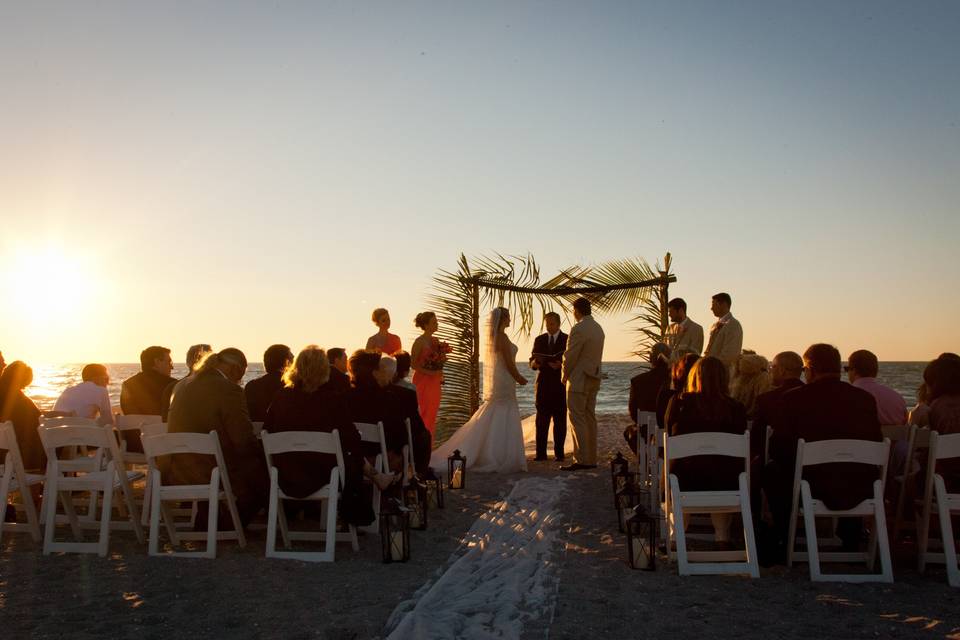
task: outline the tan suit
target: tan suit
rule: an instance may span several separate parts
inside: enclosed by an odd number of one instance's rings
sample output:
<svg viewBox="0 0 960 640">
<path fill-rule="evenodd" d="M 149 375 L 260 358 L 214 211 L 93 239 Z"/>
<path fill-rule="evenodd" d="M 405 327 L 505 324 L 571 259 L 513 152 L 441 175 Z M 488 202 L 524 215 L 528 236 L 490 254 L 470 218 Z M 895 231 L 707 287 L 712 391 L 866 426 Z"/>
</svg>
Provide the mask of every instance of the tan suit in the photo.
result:
<svg viewBox="0 0 960 640">
<path fill-rule="evenodd" d="M 731 370 L 742 351 L 743 335 L 742 325 L 729 313 L 711 327 L 709 341 L 704 356 L 711 356 L 723 361 Z"/>
<path fill-rule="evenodd" d="M 703 350 L 704 340 L 704 334 L 703 327 L 687 317 L 682 323 L 673 323 L 668 327 L 665 338 L 665 342 L 670 346 L 674 354 L 680 354 L 693 353 L 699 356 Z"/>
<path fill-rule="evenodd" d="M 562 377 L 567 389 L 567 407 L 572 425 L 574 449 L 573 456 L 575 464 L 597 465 L 597 423 L 595 414 L 596 400 L 601 380 L 601 365 L 605 336 L 603 330 L 590 314 L 585 316 L 571 329 L 563 359 L 563 372 Z"/>
</svg>

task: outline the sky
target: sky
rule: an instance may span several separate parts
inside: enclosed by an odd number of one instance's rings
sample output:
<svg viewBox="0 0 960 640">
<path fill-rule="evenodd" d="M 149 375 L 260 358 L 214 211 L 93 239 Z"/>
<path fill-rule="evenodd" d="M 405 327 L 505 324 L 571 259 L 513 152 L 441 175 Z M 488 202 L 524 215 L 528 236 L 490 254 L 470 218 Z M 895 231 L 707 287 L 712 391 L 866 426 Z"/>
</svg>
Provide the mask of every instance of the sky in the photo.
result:
<svg viewBox="0 0 960 640">
<path fill-rule="evenodd" d="M 411 319 L 424 308 L 436 270 L 455 267 L 458 255 L 533 254 L 546 277 L 567 266 L 638 256 L 654 263 L 670 250 L 678 280 L 670 292 L 687 300 L 691 317 L 708 328 L 710 295 L 727 290 L 745 330 L 745 346 L 767 355 L 827 340 L 846 352 L 868 347 L 883 360 L 923 360 L 960 347 L 960 258 L 960 4 L 953 2 L 332 2 L 0 3 L 0 348 L 8 362 L 135 362 L 143 346 L 171 346 L 178 361 L 193 342 L 240 347 L 255 362 L 268 344 L 360 347 L 374 330 L 369 312 L 386 306 L 406 347 L 418 333 Z M 607 332 L 606 360 L 627 360 L 635 338 L 624 316 L 598 317 Z"/>
</svg>

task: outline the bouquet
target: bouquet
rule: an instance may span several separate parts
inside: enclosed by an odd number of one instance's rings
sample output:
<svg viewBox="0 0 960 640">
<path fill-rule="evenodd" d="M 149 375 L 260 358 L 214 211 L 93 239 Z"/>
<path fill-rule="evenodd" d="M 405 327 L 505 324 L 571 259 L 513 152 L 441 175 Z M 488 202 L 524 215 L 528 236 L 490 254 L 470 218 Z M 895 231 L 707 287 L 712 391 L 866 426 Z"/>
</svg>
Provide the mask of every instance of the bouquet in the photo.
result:
<svg viewBox="0 0 960 640">
<path fill-rule="evenodd" d="M 424 360 L 422 368 L 433 371 L 442 371 L 443 368 L 448 358 L 448 354 L 452 352 L 452 349 L 447 342 L 438 342 Z"/>
</svg>

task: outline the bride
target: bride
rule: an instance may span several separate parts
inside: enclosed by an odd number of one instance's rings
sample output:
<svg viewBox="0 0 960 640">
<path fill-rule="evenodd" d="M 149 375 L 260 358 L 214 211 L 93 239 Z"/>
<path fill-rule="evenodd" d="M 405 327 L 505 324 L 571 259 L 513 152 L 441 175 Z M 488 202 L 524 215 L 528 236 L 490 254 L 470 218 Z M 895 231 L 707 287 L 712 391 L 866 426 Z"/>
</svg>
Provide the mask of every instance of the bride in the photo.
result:
<svg viewBox="0 0 960 640">
<path fill-rule="evenodd" d="M 466 457 L 467 467 L 479 472 L 508 473 L 527 470 L 524 439 L 516 393 L 516 385 L 524 385 L 528 382 L 519 372 L 516 366 L 517 348 L 506 335 L 505 330 L 511 323 L 508 309 L 499 307 L 491 311 L 484 363 L 484 401 L 475 414 L 442 445 L 432 453 L 431 468 L 445 470 L 447 457 L 457 448 Z"/>
</svg>

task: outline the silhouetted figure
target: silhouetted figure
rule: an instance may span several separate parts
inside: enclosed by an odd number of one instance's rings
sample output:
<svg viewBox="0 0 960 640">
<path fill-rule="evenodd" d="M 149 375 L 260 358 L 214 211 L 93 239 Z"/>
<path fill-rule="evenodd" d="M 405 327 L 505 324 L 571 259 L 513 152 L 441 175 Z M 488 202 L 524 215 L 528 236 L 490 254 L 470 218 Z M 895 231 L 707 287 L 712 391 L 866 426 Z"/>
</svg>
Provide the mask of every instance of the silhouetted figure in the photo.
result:
<svg viewBox="0 0 960 640">
<path fill-rule="evenodd" d="M 263 359 L 265 374 L 246 383 L 244 390 L 248 409 L 251 420 L 260 422 L 264 421 L 270 404 L 278 391 L 284 386 L 282 378 L 284 371 L 293 361 L 293 354 L 288 346 L 281 344 L 276 344 L 271 346 L 264 352 Z"/>
<path fill-rule="evenodd" d="M 177 381 L 171 376 L 173 365 L 169 349 L 161 346 L 151 346 L 142 351 L 140 355 L 141 371 L 122 383 L 120 399 L 121 410 L 128 415 L 161 415 L 164 390 L 170 384 Z M 143 452 L 139 433 L 133 429 L 121 432 L 129 452 Z"/>
</svg>

